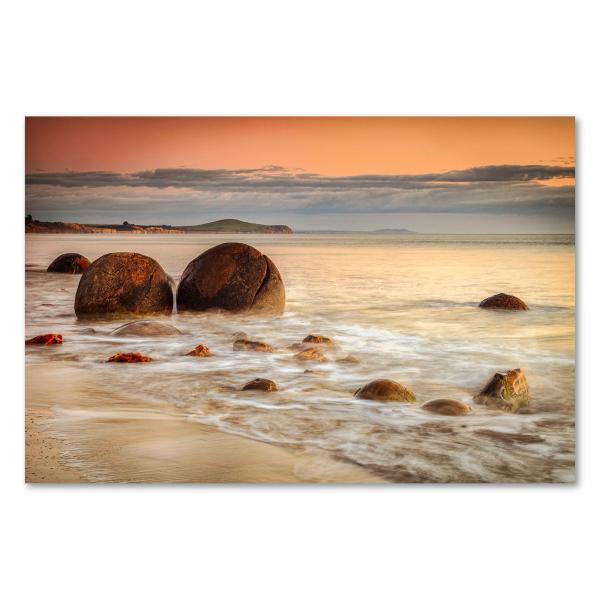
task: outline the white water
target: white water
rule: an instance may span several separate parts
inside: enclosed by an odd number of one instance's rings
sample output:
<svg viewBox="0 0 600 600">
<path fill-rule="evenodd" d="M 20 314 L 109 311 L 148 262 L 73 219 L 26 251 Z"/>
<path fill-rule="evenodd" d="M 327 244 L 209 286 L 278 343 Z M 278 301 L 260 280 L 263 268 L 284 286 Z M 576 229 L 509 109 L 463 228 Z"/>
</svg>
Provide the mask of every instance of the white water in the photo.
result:
<svg viewBox="0 0 600 600">
<path fill-rule="evenodd" d="M 573 236 L 411 236 L 346 234 L 242 236 L 226 235 L 26 235 L 26 335 L 62 332 L 66 342 L 58 348 L 27 348 L 27 363 L 58 361 L 72 365 L 72 375 L 95 373 L 98 389 L 83 388 L 73 404 L 101 405 L 101 397 L 116 386 L 154 405 L 174 404 L 191 418 L 252 439 L 304 448 L 319 447 L 393 481 L 574 481 L 575 475 L 575 250 Z M 286 284 L 287 306 L 283 317 L 265 318 L 208 314 L 176 314 L 167 319 L 186 334 L 178 338 L 118 339 L 105 335 L 125 321 L 82 323 L 74 317 L 73 300 L 79 277 L 46 273 L 45 267 L 61 252 L 80 252 L 92 260 L 110 251 L 135 251 L 155 258 L 177 282 L 187 263 L 212 245 L 234 240 L 252 244 L 275 260 Z M 388 377 L 402 382 L 416 394 L 419 403 L 436 398 L 455 398 L 467 402 L 495 371 L 519 367 L 526 373 L 532 398 L 529 414 L 507 415 L 475 405 L 470 417 L 433 416 L 416 406 L 367 402 L 353 399 L 355 389 L 373 378 Z M 310 333 L 326 335 L 337 342 L 326 364 L 298 363 L 290 346 Z M 522 297 L 532 309 L 527 312 L 507 313 L 477 309 L 478 301 L 501 290 Z M 241 331 L 274 347 L 274 354 L 232 352 L 232 334 Z M 155 360 L 146 365 L 115 365 L 104 362 L 114 351 L 141 351 Z M 280 391 L 272 394 L 240 392 L 242 385 L 256 376 L 276 380 Z M 200 343 L 207 345 L 215 356 L 203 360 L 182 355 Z M 359 359 L 357 364 L 336 362 L 349 354 Z M 90 326 L 97 330 L 93 335 L 84 332 Z"/>
</svg>

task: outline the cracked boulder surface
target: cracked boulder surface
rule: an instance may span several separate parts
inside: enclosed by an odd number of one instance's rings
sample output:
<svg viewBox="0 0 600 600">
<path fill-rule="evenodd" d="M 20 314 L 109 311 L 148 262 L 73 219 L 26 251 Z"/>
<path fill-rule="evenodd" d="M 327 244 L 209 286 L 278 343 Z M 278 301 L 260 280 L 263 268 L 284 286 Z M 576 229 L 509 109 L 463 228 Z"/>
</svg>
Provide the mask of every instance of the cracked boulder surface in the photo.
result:
<svg viewBox="0 0 600 600">
<path fill-rule="evenodd" d="M 54 259 L 47 269 L 47 272 L 51 272 L 73 274 L 83 273 L 91 264 L 89 260 L 83 255 L 76 253 L 65 253 Z"/>
<path fill-rule="evenodd" d="M 523 372 L 519 369 L 515 369 L 502 373 L 495 373 L 478 394 L 473 398 L 476 403 L 499 409 L 508 412 L 517 412 L 523 407 L 529 405 L 529 389 L 527 380 Z"/>
<path fill-rule="evenodd" d="M 104 255 L 93 262 L 83 274 L 79 283 L 75 298 L 75 311 L 78 317 L 90 317 L 114 314 L 171 314 L 173 307 L 173 299 L 172 280 L 154 259 L 137 253 L 119 252 Z"/>
<path fill-rule="evenodd" d="M 177 310 L 203 311 L 208 310 L 222 310 L 234 312 L 244 312 L 249 311 L 270 314 L 282 314 L 285 306 L 285 288 L 280 274 L 274 263 L 254 247 L 241 243 L 223 243 L 208 250 L 189 263 L 182 275 L 177 292 Z"/>
</svg>

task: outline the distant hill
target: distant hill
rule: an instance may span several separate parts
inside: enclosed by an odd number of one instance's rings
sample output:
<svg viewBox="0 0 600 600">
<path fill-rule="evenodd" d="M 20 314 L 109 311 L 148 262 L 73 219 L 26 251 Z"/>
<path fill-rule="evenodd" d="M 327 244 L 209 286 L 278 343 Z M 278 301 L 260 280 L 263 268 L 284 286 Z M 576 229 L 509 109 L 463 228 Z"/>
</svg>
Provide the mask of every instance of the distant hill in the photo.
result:
<svg viewBox="0 0 600 600">
<path fill-rule="evenodd" d="M 402 229 L 386 228 L 384 229 L 380 229 L 372 231 L 369 233 L 382 234 L 416 234 L 417 232 L 406 229 L 400 228 Z"/>
<path fill-rule="evenodd" d="M 292 229 L 285 225 L 267 225 L 251 223 L 235 219 L 223 219 L 216 221 L 199 225 L 185 226 L 179 226 L 178 229 L 188 232 L 223 233 L 292 233 Z"/>
</svg>

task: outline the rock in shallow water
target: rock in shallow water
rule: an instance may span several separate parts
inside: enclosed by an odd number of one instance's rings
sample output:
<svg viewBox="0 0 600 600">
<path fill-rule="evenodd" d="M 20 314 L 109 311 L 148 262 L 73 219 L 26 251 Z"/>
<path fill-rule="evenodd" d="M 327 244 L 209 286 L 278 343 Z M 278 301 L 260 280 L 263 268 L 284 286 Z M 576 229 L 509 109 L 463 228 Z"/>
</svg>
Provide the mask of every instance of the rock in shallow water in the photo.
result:
<svg viewBox="0 0 600 600">
<path fill-rule="evenodd" d="M 268 379 L 257 378 L 247 383 L 246 383 L 242 389 L 244 391 L 252 390 L 270 392 L 277 391 L 277 386 L 275 382 Z"/>
<path fill-rule="evenodd" d="M 253 341 L 245 339 L 239 339 L 233 342 L 233 350 L 238 351 L 245 351 L 268 352 L 273 352 L 272 346 L 262 342 Z"/>
<path fill-rule="evenodd" d="M 26 345 L 55 345 L 63 343 L 63 338 L 62 334 L 49 333 L 33 337 L 25 342 Z"/>
<path fill-rule="evenodd" d="M 137 314 L 171 314 L 173 307 L 172 281 L 157 262 L 152 258 L 136 253 L 120 252 L 105 255 L 94 261 L 81 277 L 75 299 L 75 311 L 78 317 L 89 317 L 110 314 L 130 313 Z"/>
<path fill-rule="evenodd" d="M 473 399 L 476 403 L 488 406 L 509 412 L 517 412 L 520 408 L 529 405 L 529 392 L 528 383 L 525 376 L 519 368 L 502 373 L 496 373 L 488 382 L 484 387 Z"/>
<path fill-rule="evenodd" d="M 285 289 L 278 269 L 270 259 L 251 246 L 240 243 L 223 243 L 208 250 L 189 263 L 183 273 L 177 292 L 177 305 L 179 310 L 203 311 L 213 309 L 218 309 L 235 312 L 249 311 L 276 314 L 282 313 L 285 306 Z"/>
<path fill-rule="evenodd" d="M 416 399 L 413 393 L 401 384 L 395 381 L 387 379 L 378 379 L 371 382 L 360 388 L 355 392 L 354 396 L 363 399 L 368 399 L 384 402 L 393 401 L 398 402 L 415 403 Z"/>
<path fill-rule="evenodd" d="M 75 274 L 83 273 L 91 264 L 89 260 L 83 255 L 76 253 L 65 253 L 54 259 L 47 269 L 48 272 Z"/>
<path fill-rule="evenodd" d="M 502 293 L 500 293 L 483 300 L 479 305 L 480 308 L 489 309 L 496 309 L 514 311 L 528 310 L 528 305 L 520 299 L 518 297 Z"/>
<path fill-rule="evenodd" d="M 131 363 L 143 363 L 152 362 L 152 358 L 145 356 L 138 352 L 134 352 L 130 353 L 117 353 L 111 356 L 106 362 Z"/>
<path fill-rule="evenodd" d="M 332 346 L 334 345 L 333 341 L 329 338 L 321 335 L 309 334 L 303 339 L 303 343 L 316 344 L 323 344 L 328 346 Z"/>
<path fill-rule="evenodd" d="M 182 335 L 181 331 L 172 325 L 158 321 L 146 320 L 140 320 L 128 323 L 117 328 L 110 333 L 111 336 L 132 337 L 158 337 Z"/>
<path fill-rule="evenodd" d="M 294 355 L 294 358 L 305 361 L 310 361 L 325 362 L 329 359 L 319 350 L 315 348 L 308 348 Z"/>
<path fill-rule="evenodd" d="M 451 399 L 436 399 L 424 403 L 421 407 L 425 410 L 438 414 L 448 416 L 461 416 L 470 414 L 472 411 L 471 407 L 459 401 Z"/>
<path fill-rule="evenodd" d="M 211 352 L 210 352 L 209 348 L 201 344 L 199 344 L 191 351 L 186 354 L 187 356 L 204 357 L 208 357 L 212 356 Z"/>
</svg>

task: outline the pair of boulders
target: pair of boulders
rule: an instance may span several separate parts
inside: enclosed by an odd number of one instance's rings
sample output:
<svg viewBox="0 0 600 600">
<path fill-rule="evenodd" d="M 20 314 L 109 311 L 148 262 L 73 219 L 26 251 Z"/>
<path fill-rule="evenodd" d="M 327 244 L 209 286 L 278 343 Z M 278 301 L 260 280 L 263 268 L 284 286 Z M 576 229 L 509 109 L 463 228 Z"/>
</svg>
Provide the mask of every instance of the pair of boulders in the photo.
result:
<svg viewBox="0 0 600 600">
<path fill-rule="evenodd" d="M 185 269 L 177 291 L 177 310 L 189 310 L 202 311 L 213 309 L 237 312 L 249 311 L 276 314 L 282 313 L 285 305 L 285 290 L 279 271 L 270 259 L 249 245 L 237 243 L 225 243 L 209 249 L 191 262 Z M 104 255 L 92 263 L 84 272 L 79 284 L 75 299 L 75 311 L 78 316 L 89 316 L 119 313 L 147 314 L 170 314 L 173 309 L 174 296 L 173 291 L 174 283 L 154 259 L 137 253 L 122 252 Z"/>
</svg>

